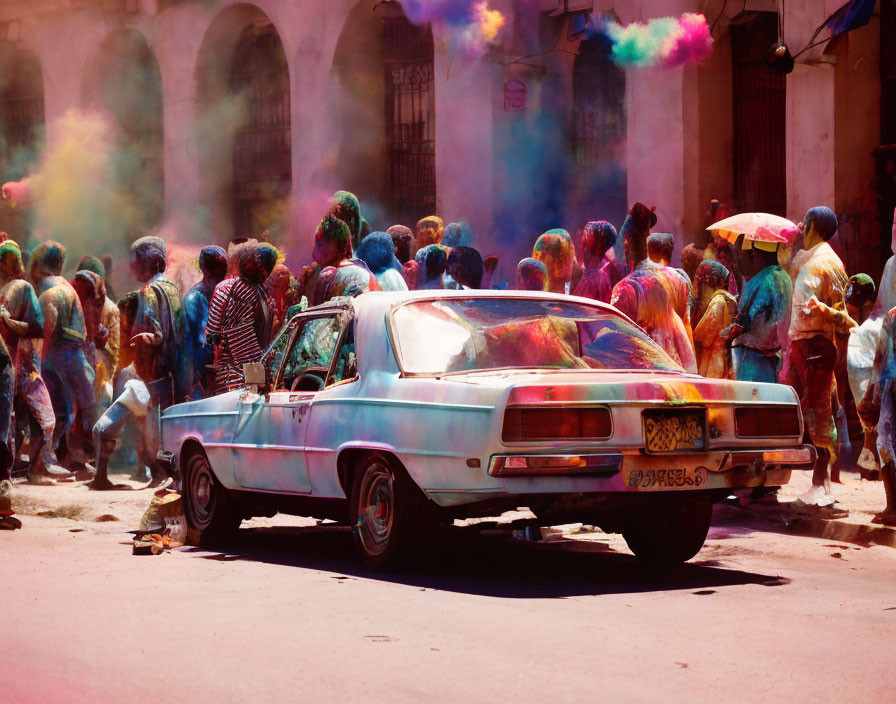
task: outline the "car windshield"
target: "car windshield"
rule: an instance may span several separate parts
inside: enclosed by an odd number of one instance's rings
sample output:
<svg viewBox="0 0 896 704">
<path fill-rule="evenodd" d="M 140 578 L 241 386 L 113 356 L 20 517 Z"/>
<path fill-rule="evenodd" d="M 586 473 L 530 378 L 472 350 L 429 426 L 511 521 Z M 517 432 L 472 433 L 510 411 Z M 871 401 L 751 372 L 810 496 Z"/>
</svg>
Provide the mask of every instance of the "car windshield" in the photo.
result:
<svg viewBox="0 0 896 704">
<path fill-rule="evenodd" d="M 588 305 L 556 300 L 515 298 L 468 298 L 419 301 L 404 305 L 395 310 L 392 317 L 392 326 L 400 367 L 408 374 L 432 375 L 519 368 L 684 371 L 671 357 L 641 330 L 620 316 Z"/>
</svg>

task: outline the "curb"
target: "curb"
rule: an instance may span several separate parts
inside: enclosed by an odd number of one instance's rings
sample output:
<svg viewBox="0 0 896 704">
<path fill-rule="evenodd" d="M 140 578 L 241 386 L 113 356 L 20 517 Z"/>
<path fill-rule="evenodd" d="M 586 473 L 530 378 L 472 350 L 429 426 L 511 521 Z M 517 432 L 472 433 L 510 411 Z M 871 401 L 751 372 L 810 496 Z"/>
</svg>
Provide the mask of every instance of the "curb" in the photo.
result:
<svg viewBox="0 0 896 704">
<path fill-rule="evenodd" d="M 738 525 L 749 526 L 758 530 L 764 530 L 850 543 L 865 546 L 873 544 L 896 549 L 896 528 L 868 523 L 861 523 L 840 519 L 827 520 L 789 510 L 784 506 L 766 506 L 756 509 L 743 509 L 717 504 L 714 509 L 712 526 Z"/>
<path fill-rule="evenodd" d="M 863 545 L 875 544 L 896 549 L 896 529 L 886 526 L 860 524 L 839 520 L 825 520 L 817 518 L 799 518 L 788 521 L 784 520 L 788 531 L 795 534 Z"/>
</svg>

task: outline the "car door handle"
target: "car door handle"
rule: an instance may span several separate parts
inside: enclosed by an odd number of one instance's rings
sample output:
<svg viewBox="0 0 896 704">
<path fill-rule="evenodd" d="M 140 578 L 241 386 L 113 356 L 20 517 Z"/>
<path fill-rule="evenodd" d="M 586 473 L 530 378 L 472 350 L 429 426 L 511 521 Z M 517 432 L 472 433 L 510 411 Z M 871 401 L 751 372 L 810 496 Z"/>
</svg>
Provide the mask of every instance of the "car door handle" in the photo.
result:
<svg viewBox="0 0 896 704">
<path fill-rule="evenodd" d="M 297 422 L 301 423 L 307 413 L 309 406 L 306 404 L 301 406 L 292 408 L 292 412 L 293 418 L 297 420 Z"/>
</svg>

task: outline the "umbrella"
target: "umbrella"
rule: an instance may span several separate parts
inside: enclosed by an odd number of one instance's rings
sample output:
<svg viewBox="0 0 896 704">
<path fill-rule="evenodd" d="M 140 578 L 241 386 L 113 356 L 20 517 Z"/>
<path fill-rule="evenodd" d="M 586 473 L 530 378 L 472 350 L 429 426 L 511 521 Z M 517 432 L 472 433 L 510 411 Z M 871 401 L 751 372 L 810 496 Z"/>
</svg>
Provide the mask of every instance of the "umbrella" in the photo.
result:
<svg viewBox="0 0 896 704">
<path fill-rule="evenodd" d="M 708 227 L 707 230 L 717 232 L 724 238 L 730 242 L 735 242 L 740 234 L 744 234 L 747 239 L 788 244 L 792 241 L 798 230 L 796 224 L 786 218 L 766 213 L 742 213 L 722 220 Z"/>
</svg>

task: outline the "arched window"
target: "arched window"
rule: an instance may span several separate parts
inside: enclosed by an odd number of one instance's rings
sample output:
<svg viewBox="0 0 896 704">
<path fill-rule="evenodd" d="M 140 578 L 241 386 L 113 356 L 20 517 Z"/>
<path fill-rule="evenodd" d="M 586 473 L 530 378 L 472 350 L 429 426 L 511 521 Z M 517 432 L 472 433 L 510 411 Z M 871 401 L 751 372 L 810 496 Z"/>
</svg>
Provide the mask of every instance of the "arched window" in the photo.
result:
<svg viewBox="0 0 896 704">
<path fill-rule="evenodd" d="M 0 128 L 2 135 L 0 142 L 0 170 L 5 180 L 24 177 L 27 165 L 32 161 L 43 138 L 44 112 L 43 76 L 39 60 L 31 53 L 15 50 L 7 52 L 0 50 Z"/>
<path fill-rule="evenodd" d="M 39 156 L 43 143 L 44 117 L 44 98 L 42 70 L 38 58 L 34 54 L 16 49 L 13 45 L 0 42 L 0 183 L 26 177 Z M 29 228 L 28 219 L 23 211 L 12 207 L 0 200 L 0 231 L 4 231 L 24 245 L 28 237 Z"/>
<path fill-rule="evenodd" d="M 231 88 L 234 93 L 244 96 L 248 120 L 235 132 L 233 144 L 234 194 L 234 230 L 237 236 L 257 236 L 282 224 L 286 202 L 291 190 L 291 117 L 289 72 L 283 45 L 272 23 L 254 23 L 244 29 L 235 51 L 231 75 Z"/>
<path fill-rule="evenodd" d="M 625 72 L 612 62 L 603 43 L 598 38 L 581 42 L 579 55 L 575 59 L 573 71 L 574 129 L 574 152 L 577 163 L 584 166 L 597 166 L 614 162 L 618 159 L 618 148 L 626 139 L 625 90 Z"/>
<path fill-rule="evenodd" d="M 786 208 L 785 136 L 786 114 L 786 83 L 784 75 L 769 70 L 764 63 L 768 53 L 778 36 L 778 18 L 776 13 L 758 12 L 747 15 L 731 26 L 734 108 L 734 198 L 741 211 L 759 211 L 784 215 Z"/>
<path fill-rule="evenodd" d="M 388 149 L 389 198 L 392 211 L 404 222 L 411 223 L 436 212 L 434 53 L 432 30 L 429 26 L 415 26 L 402 15 L 384 17 L 384 53 L 386 96 L 386 126 Z"/>
<path fill-rule="evenodd" d="M 572 147 L 574 170 L 573 190 L 569 199 L 570 215 L 576 220 L 605 219 L 622 221 L 627 210 L 627 181 L 625 148 L 627 120 L 625 104 L 625 71 L 613 63 L 608 54 L 608 48 L 599 38 L 581 41 L 579 52 L 573 65 L 573 142 Z"/>
<path fill-rule="evenodd" d="M 164 140 L 162 86 L 159 65 L 145 37 L 139 32 L 132 30 L 115 31 L 103 42 L 86 74 L 83 97 L 85 106 L 105 112 L 111 119 L 118 150 L 114 160 L 116 185 L 127 195 L 136 209 L 124 234 L 128 240 L 139 236 L 160 223 L 164 215 Z"/>
<path fill-rule="evenodd" d="M 880 0 L 880 67 L 881 89 L 881 144 L 875 151 L 877 171 L 879 206 L 881 264 L 891 256 L 891 228 L 893 224 L 896 205 L 896 47 L 892 39 L 896 26 L 896 0 Z"/>
</svg>

